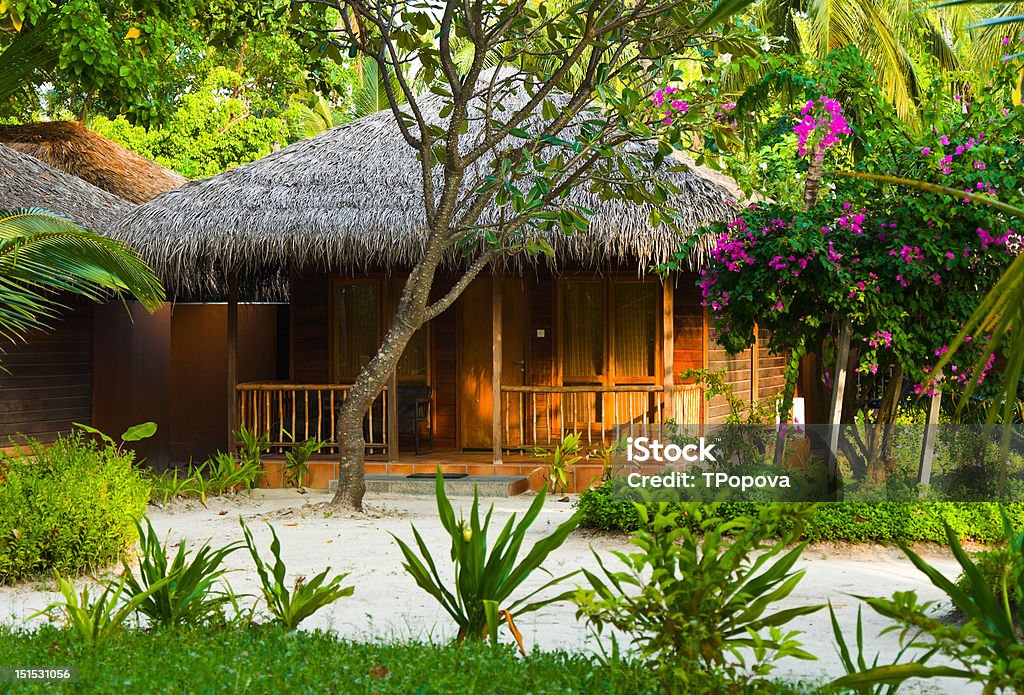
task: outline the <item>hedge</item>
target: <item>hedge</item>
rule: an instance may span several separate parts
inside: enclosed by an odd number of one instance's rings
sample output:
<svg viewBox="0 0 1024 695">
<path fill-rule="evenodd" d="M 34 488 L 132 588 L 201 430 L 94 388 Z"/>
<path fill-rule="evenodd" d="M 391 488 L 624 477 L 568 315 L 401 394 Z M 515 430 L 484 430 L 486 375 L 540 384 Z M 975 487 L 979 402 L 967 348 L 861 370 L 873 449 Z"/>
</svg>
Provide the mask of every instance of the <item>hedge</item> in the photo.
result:
<svg viewBox="0 0 1024 695">
<path fill-rule="evenodd" d="M 875 503 L 820 503 L 815 505 L 815 512 L 805 531 L 805 539 L 813 541 L 901 543 L 932 542 L 946 544 L 943 522 L 947 523 L 962 539 L 982 543 L 991 543 L 1004 538 L 1000 507 L 1004 510 L 1017 528 L 1024 528 L 1024 503 L 1016 502 L 1005 504 L 990 502 L 879 502 Z M 583 516 L 582 526 L 603 530 L 629 532 L 637 529 L 638 517 L 633 503 L 616 498 L 609 484 L 601 488 L 589 490 L 582 494 L 576 504 Z M 753 505 L 749 503 L 721 503 L 715 505 L 717 514 L 726 519 L 749 514 Z"/>
</svg>

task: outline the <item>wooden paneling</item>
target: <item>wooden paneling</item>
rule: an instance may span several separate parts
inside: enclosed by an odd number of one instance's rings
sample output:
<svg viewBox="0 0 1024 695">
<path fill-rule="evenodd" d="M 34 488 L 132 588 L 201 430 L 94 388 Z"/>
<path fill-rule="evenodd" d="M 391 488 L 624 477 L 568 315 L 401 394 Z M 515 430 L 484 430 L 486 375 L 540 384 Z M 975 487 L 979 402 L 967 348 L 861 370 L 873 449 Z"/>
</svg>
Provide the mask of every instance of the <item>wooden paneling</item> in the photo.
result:
<svg viewBox="0 0 1024 695">
<path fill-rule="evenodd" d="M 524 274 L 523 281 L 527 291 L 526 298 L 529 308 L 527 319 L 527 384 L 545 386 L 555 385 L 557 372 L 555 362 L 556 328 L 554 324 L 555 304 L 555 282 L 551 274 Z M 535 421 L 537 442 L 546 442 L 549 436 L 549 429 L 557 430 L 557 421 L 550 415 L 551 403 L 549 394 L 538 394 L 535 403 L 529 400 L 524 407 L 526 422 Z M 529 431 L 532 436 L 532 426 Z"/>
<path fill-rule="evenodd" d="M 227 306 L 223 304 L 176 305 L 171 312 L 171 375 L 169 432 L 171 457 L 174 462 L 201 461 L 216 451 L 229 449 L 227 425 Z M 275 335 L 278 321 L 278 306 L 263 304 L 250 305 L 241 304 L 238 308 L 238 336 L 237 373 L 239 382 L 278 379 Z"/>
<path fill-rule="evenodd" d="M 758 385 L 758 400 L 772 399 L 782 392 L 785 384 L 785 376 L 786 356 L 782 354 L 773 354 L 768 351 L 767 344 L 771 333 L 762 327 L 759 331 L 759 345 L 758 368 L 759 372 Z"/>
<path fill-rule="evenodd" d="M 4 351 L 0 356 L 0 436 L 0 447 L 10 446 L 9 438 L 19 434 L 31 436 L 43 442 L 50 442 L 60 433 L 70 430 L 75 422 L 90 423 L 92 406 L 92 364 L 93 304 L 73 301 L 72 308 L 53 324 L 52 330 L 30 334 L 26 341 L 2 346 Z"/>
<path fill-rule="evenodd" d="M 128 302 L 130 315 L 119 302 L 96 306 L 94 332 L 95 337 L 93 425 L 115 437 L 132 425 L 148 421 L 157 422 L 158 430 L 154 437 L 140 442 L 133 448 L 154 467 L 161 468 L 172 462 L 169 455 L 170 415 L 170 351 L 171 309 L 166 304 L 151 315 L 136 302 Z"/>
<path fill-rule="evenodd" d="M 674 371 L 677 375 L 688 369 L 700 369 L 703 364 L 703 350 L 702 346 L 703 330 L 703 310 L 699 293 L 695 285 L 695 277 L 691 272 L 675 277 L 674 304 Z"/>
<path fill-rule="evenodd" d="M 713 329 L 709 333 L 708 360 L 708 369 L 712 371 L 726 371 L 726 382 L 731 385 L 735 396 L 746 401 L 750 401 L 751 397 L 752 376 L 751 371 L 751 350 L 746 350 L 734 356 L 729 355 L 721 345 L 716 341 Z M 722 423 L 730 411 L 728 403 L 724 396 L 717 396 L 707 403 L 706 410 L 706 421 L 711 424 Z"/>
<path fill-rule="evenodd" d="M 293 273 L 291 281 L 291 329 L 292 380 L 298 383 L 330 383 L 332 379 L 330 367 L 330 339 L 331 323 L 329 313 L 329 278 L 327 274 L 311 270 L 300 274 Z"/>
</svg>

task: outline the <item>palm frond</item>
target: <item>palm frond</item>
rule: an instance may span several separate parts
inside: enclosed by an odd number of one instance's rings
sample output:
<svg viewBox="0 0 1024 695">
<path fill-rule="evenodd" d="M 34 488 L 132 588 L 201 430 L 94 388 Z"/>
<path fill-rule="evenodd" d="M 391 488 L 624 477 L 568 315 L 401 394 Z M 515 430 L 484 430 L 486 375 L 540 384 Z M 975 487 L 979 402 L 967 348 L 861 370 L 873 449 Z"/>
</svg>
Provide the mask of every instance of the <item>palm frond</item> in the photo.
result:
<svg viewBox="0 0 1024 695">
<path fill-rule="evenodd" d="M 93 233 L 56 214 L 40 209 L 0 210 L 0 337 L 12 341 L 23 337 L 27 331 L 45 329 L 63 307 L 60 295 L 69 293 L 95 300 L 103 300 L 111 291 L 131 293 L 151 312 L 164 300 L 164 291 L 156 277 L 139 256 L 121 242 Z"/>
<path fill-rule="evenodd" d="M 355 117 L 361 117 L 390 108 L 384 78 L 377 63 L 372 60 L 365 60 L 362 66 L 362 84 L 352 95 L 352 103 Z M 397 96 L 402 94 L 394 77 L 390 75 L 393 91 Z"/>
</svg>

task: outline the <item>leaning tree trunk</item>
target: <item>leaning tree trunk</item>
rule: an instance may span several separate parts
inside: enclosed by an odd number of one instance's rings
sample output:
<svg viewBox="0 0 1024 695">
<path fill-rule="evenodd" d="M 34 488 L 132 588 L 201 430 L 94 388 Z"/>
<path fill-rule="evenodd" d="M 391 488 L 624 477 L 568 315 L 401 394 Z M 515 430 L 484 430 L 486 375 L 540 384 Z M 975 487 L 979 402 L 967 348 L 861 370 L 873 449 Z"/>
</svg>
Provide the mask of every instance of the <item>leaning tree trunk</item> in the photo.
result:
<svg viewBox="0 0 1024 695">
<path fill-rule="evenodd" d="M 336 433 L 339 450 L 338 488 L 331 505 L 343 509 L 361 511 L 365 488 L 364 468 L 365 442 L 363 435 L 363 421 L 366 413 L 381 392 L 398 363 L 410 339 L 426 320 L 429 296 L 435 272 L 440 261 L 441 252 L 437 244 L 428 246 L 423 258 L 412 270 L 403 289 L 394 318 L 378 351 L 362 370 L 349 390 L 339 410 Z M 389 394 L 389 398 L 396 398 L 398 394 Z"/>
</svg>

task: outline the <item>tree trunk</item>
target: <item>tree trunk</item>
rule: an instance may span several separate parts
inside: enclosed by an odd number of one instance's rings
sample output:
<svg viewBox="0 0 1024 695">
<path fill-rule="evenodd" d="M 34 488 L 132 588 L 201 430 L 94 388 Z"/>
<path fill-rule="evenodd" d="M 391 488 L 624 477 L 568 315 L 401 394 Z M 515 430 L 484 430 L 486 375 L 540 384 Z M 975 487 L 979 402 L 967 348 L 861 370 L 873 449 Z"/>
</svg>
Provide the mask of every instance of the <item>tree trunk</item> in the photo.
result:
<svg viewBox="0 0 1024 695">
<path fill-rule="evenodd" d="M 867 477 L 870 482 L 879 483 L 884 482 L 886 478 L 886 462 L 891 451 L 893 422 L 901 399 L 902 390 L 903 372 L 902 368 L 898 364 L 894 369 L 891 379 L 886 386 L 875 423 L 871 429 L 867 454 Z"/>
<path fill-rule="evenodd" d="M 365 488 L 364 470 L 365 442 L 363 435 L 364 416 L 385 386 L 390 375 L 396 367 L 410 338 L 425 322 L 430 291 L 441 254 L 438 244 L 428 245 L 424 257 L 412 270 L 403 289 L 394 318 L 377 352 L 361 371 L 340 407 L 336 435 L 339 451 L 338 489 L 330 505 L 340 509 L 361 511 Z M 394 399 L 398 394 L 389 394 Z"/>
<path fill-rule="evenodd" d="M 824 149 L 819 146 L 815 146 L 811 153 L 811 161 L 808 171 L 804 194 L 804 209 L 808 210 L 816 204 L 819 192 L 823 170 Z"/>
</svg>

